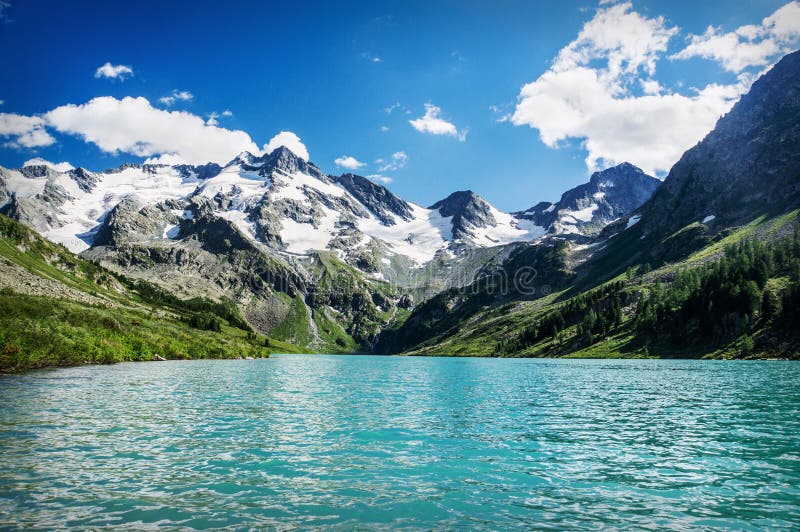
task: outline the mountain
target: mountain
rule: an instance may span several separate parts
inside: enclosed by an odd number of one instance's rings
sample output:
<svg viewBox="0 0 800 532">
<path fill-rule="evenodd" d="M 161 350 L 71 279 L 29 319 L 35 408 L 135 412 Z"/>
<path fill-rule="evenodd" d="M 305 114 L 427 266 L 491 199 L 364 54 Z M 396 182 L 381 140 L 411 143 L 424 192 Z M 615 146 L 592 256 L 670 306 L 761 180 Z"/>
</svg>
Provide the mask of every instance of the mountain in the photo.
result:
<svg viewBox="0 0 800 532">
<path fill-rule="evenodd" d="M 606 235 L 619 234 L 609 245 L 605 253 L 608 257 L 604 266 L 612 262 L 624 267 L 631 261 L 647 262 L 655 265 L 681 259 L 712 241 L 729 228 L 742 226 L 761 216 L 774 217 L 800 207 L 800 69 L 800 52 L 795 52 L 785 57 L 753 84 L 751 90 L 741 98 L 706 137 L 683 155 L 670 171 L 663 184 L 651 199 L 623 220 L 606 228 Z"/>
<path fill-rule="evenodd" d="M 137 360 L 264 357 L 273 352 L 303 352 L 302 348 L 254 333 L 231 301 L 223 300 L 216 302 L 201 298 L 182 299 L 154 285 L 113 272 L 76 256 L 61 246 L 49 242 L 19 223 L 0 215 L 0 354 L 0 374 L 42 367 Z"/>
<path fill-rule="evenodd" d="M 797 358 L 800 353 L 800 146 L 800 51 L 786 56 L 755 83 L 747 93 L 702 141 L 683 155 L 649 199 L 639 206 L 610 203 L 612 220 L 588 242 L 571 242 L 555 237 L 515 250 L 503 262 L 462 288 L 446 290 L 417 306 L 404 322 L 391 325 L 381 336 L 375 350 L 385 353 L 515 356 L 553 356 L 780 357 Z M 602 185 L 610 181 L 602 172 L 594 175 L 589 184 L 564 194 L 559 204 L 541 204 L 526 213 L 534 223 L 551 226 L 557 233 L 560 221 L 543 218 L 547 212 L 577 220 L 574 209 L 588 209 L 586 201 L 601 192 L 616 202 Z M 648 177 L 635 177 L 640 198 L 647 194 Z M 526 283 L 516 279 L 526 266 L 533 268 Z M 639 172 L 625 165 L 612 169 L 631 176 Z"/>
<path fill-rule="evenodd" d="M 551 234 L 566 235 L 582 234 L 592 236 L 598 234 L 604 226 L 632 212 L 648 200 L 660 185 L 661 181 L 649 175 L 630 163 L 621 164 L 593 174 L 589 182 L 574 188 L 564 193 L 559 201 L 555 203 L 542 202 L 530 209 L 513 214 L 516 218 L 529 220 L 539 226 L 548 227 Z"/>
<path fill-rule="evenodd" d="M 126 165 L 98 173 L 79 168 L 62 173 L 45 166 L 30 166 L 14 170 L 0 168 L 0 211 L 102 266 L 164 287 L 179 296 L 234 300 L 248 323 L 260 332 L 315 349 L 330 351 L 369 350 L 384 327 L 401 319 L 407 309 L 445 289 L 469 284 L 478 274 L 505 261 L 518 246 L 537 241 L 553 230 L 527 218 L 501 212 L 472 191 L 457 192 L 427 208 L 402 200 L 383 186 L 355 174 L 328 175 L 282 146 L 266 155 L 243 152 L 225 165 Z"/>
<path fill-rule="evenodd" d="M 81 254 L 82 268 L 98 268 L 121 281 L 146 283 L 145 294 L 161 293 L 177 311 L 216 310 L 219 317 L 275 339 L 319 351 L 512 356 L 795 356 L 800 350 L 800 234 L 800 55 L 794 52 L 766 73 L 701 142 L 684 154 L 662 183 L 627 162 L 592 175 L 589 182 L 564 193 L 557 203 L 542 202 L 523 212 L 504 214 L 472 191 L 458 191 L 426 208 L 399 198 L 386 188 L 354 173 L 331 177 L 283 147 L 262 156 L 244 152 L 225 165 L 128 165 L 98 173 L 79 168 L 62 173 L 45 166 L 0 170 L 0 211 Z M 15 254 L 28 252 L 26 242 L 17 240 Z M 35 260 L 48 262 L 55 251 L 46 251 Z M 25 278 L 15 266 L 10 278 Z M 188 316 L 196 322 L 210 323 L 207 318 Z"/>
<path fill-rule="evenodd" d="M 516 242 L 533 240 L 545 234 L 545 228 L 537 226 L 527 221 L 502 212 L 498 210 L 472 191 L 459 191 L 453 193 L 446 198 L 435 203 L 428 209 L 436 211 L 443 217 L 451 219 L 451 227 L 452 241 L 457 244 L 464 244 L 470 247 L 481 247 L 501 245 Z"/>
</svg>

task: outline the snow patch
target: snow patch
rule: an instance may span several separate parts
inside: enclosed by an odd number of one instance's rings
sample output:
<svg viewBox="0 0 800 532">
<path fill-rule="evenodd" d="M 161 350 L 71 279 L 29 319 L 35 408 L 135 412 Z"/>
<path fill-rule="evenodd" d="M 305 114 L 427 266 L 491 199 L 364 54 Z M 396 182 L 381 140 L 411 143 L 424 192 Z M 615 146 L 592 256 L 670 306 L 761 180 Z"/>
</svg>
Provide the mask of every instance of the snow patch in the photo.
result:
<svg viewBox="0 0 800 532">
<path fill-rule="evenodd" d="M 562 218 L 571 218 L 576 222 L 585 222 L 587 223 L 592 221 L 594 211 L 598 209 L 598 204 L 593 204 L 585 208 L 575 211 L 569 210 L 567 209 L 559 211 L 559 216 Z M 568 220 L 562 223 L 573 223 Z"/>
<path fill-rule="evenodd" d="M 315 250 L 326 250 L 337 230 L 336 225 L 340 216 L 338 212 L 324 206 L 320 206 L 324 214 L 317 227 L 310 223 L 301 223 L 288 218 L 281 220 L 282 227 L 279 234 L 288 252 L 295 254 L 306 254 Z"/>
<path fill-rule="evenodd" d="M 290 199 L 302 202 L 308 202 L 309 199 L 305 192 L 304 187 L 308 187 L 328 196 L 341 197 L 346 194 L 346 190 L 332 183 L 327 183 L 317 178 L 307 174 L 301 173 L 286 174 L 275 172 L 273 178 L 278 186 L 275 186 L 272 195 L 273 199 Z"/>
<path fill-rule="evenodd" d="M 701 223 L 705 224 L 712 221 L 716 218 L 715 215 L 711 214 L 710 214 L 704 218 Z"/>
<path fill-rule="evenodd" d="M 640 221 L 641 217 L 640 215 L 635 215 L 631 217 L 630 217 L 628 221 L 625 229 L 627 230 Z"/>
<path fill-rule="evenodd" d="M 395 253 L 407 256 L 418 264 L 424 264 L 433 259 L 437 251 L 446 247 L 448 242 L 452 239 L 452 217 L 443 217 L 438 210 L 429 210 L 411 203 L 412 219 L 408 221 L 392 214 L 396 225 L 386 226 L 373 216 L 359 220 L 356 225 L 360 231 L 374 238 L 385 241 Z"/>
<path fill-rule="evenodd" d="M 20 198 L 29 198 L 39 194 L 43 193 L 47 181 L 47 177 L 27 177 L 18 171 L 10 170 L 5 173 L 6 189 L 13 192 Z"/>
<path fill-rule="evenodd" d="M 152 205 L 168 199 L 179 199 L 187 196 L 195 190 L 196 182 L 185 178 L 174 168 L 166 166 L 159 166 L 146 171 L 139 167 L 131 167 L 118 171 L 98 173 L 93 175 L 98 181 L 91 191 L 85 193 L 68 174 L 61 174 L 54 177 L 54 183 L 62 187 L 70 197 L 61 207 L 58 217 L 64 223 L 59 227 L 55 227 L 42 232 L 43 236 L 52 241 L 62 244 L 75 253 L 83 251 L 91 245 L 95 232 L 109 210 L 126 198 L 134 198 L 147 205 Z"/>
<path fill-rule="evenodd" d="M 546 231 L 543 227 L 535 225 L 532 221 L 515 218 L 509 214 L 500 211 L 495 208 L 490 206 L 490 211 L 497 223 L 494 227 L 476 228 L 473 240 L 474 244 L 485 247 L 501 245 L 521 241 L 529 241 L 540 237 L 544 235 Z"/>
<path fill-rule="evenodd" d="M 163 234 L 163 238 L 174 239 L 178 237 L 180 230 L 179 224 L 170 224 L 165 227 Z"/>
</svg>

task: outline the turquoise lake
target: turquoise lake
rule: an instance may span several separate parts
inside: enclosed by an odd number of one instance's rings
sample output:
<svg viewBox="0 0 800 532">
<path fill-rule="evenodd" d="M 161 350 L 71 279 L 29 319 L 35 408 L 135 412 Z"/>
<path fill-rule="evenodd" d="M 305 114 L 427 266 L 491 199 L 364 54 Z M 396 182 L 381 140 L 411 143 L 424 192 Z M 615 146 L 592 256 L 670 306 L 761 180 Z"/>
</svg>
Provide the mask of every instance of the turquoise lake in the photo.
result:
<svg viewBox="0 0 800 532">
<path fill-rule="evenodd" d="M 786 362 L 664 361 L 477 359 L 283 355 L 264 360 L 160 362 L 79 367 L 0 377 L 0 528 L 145 528 L 388 529 L 556 529 L 653 528 L 752 529 L 800 527 L 800 364 Z"/>
</svg>

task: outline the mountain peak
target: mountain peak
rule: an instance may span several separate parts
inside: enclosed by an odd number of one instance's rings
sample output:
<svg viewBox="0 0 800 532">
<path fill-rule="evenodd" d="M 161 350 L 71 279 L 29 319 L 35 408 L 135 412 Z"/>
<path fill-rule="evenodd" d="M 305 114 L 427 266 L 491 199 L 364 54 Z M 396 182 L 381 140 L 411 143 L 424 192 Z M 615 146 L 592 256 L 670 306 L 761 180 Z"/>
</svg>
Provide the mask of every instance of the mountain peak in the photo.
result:
<svg viewBox="0 0 800 532">
<path fill-rule="evenodd" d="M 716 220 L 712 226 L 718 229 L 744 223 L 764 213 L 786 212 L 800 205 L 796 192 L 800 186 L 800 50 L 787 55 L 754 83 L 749 92 L 742 97 L 703 140 L 687 151 L 673 167 L 656 194 L 641 208 L 641 221 L 634 232 L 663 237 L 696 222 Z M 653 250 L 656 255 L 664 250 Z"/>
<path fill-rule="evenodd" d="M 228 163 L 224 166 L 231 166 L 237 164 L 252 164 L 258 157 L 250 152 L 246 150 L 241 152 L 233 159 Z"/>
<path fill-rule="evenodd" d="M 351 173 L 346 173 L 333 179 L 349 192 L 379 219 L 384 225 L 391 226 L 396 224 L 391 214 L 396 215 L 407 221 L 413 218 L 412 210 L 408 203 L 396 196 L 386 188 L 364 177 Z"/>
<path fill-rule="evenodd" d="M 432 210 L 436 210 L 444 217 L 452 217 L 453 239 L 466 239 L 472 236 L 472 228 L 478 228 L 493 227 L 497 225 L 497 221 L 492 213 L 491 205 L 471 190 L 453 192 L 448 196 L 428 207 Z"/>
<path fill-rule="evenodd" d="M 624 162 L 614 166 L 610 167 L 603 170 L 594 172 L 590 178 L 590 184 L 600 185 L 603 184 L 609 185 L 638 180 L 651 180 L 655 178 L 646 174 L 638 167 L 628 162 Z"/>
<path fill-rule="evenodd" d="M 462 191 L 456 191 L 452 193 L 445 198 L 435 203 L 428 208 L 432 210 L 439 210 L 443 216 L 452 216 L 457 213 L 474 204 L 486 204 L 485 200 L 471 190 L 464 190 Z"/>
<path fill-rule="evenodd" d="M 279 170 L 289 174 L 299 172 L 306 173 L 310 173 L 309 167 L 317 168 L 297 155 L 288 148 L 284 146 L 279 146 L 271 152 L 258 159 L 264 162 L 263 168 L 273 170 Z"/>
</svg>

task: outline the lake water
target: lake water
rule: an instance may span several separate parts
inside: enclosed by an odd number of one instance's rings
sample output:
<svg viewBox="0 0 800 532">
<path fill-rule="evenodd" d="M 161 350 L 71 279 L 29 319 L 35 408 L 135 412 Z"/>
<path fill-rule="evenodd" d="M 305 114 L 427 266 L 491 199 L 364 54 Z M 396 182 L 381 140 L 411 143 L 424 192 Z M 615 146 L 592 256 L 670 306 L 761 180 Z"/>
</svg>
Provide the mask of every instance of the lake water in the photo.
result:
<svg viewBox="0 0 800 532">
<path fill-rule="evenodd" d="M 795 528 L 800 527 L 800 363 L 780 362 L 514 360 L 284 355 L 265 360 L 161 362 L 71 368 L 0 377 L 0 527 L 148 528 L 158 525 L 176 528 L 495 529 L 703 528 L 708 529 Z"/>
</svg>

